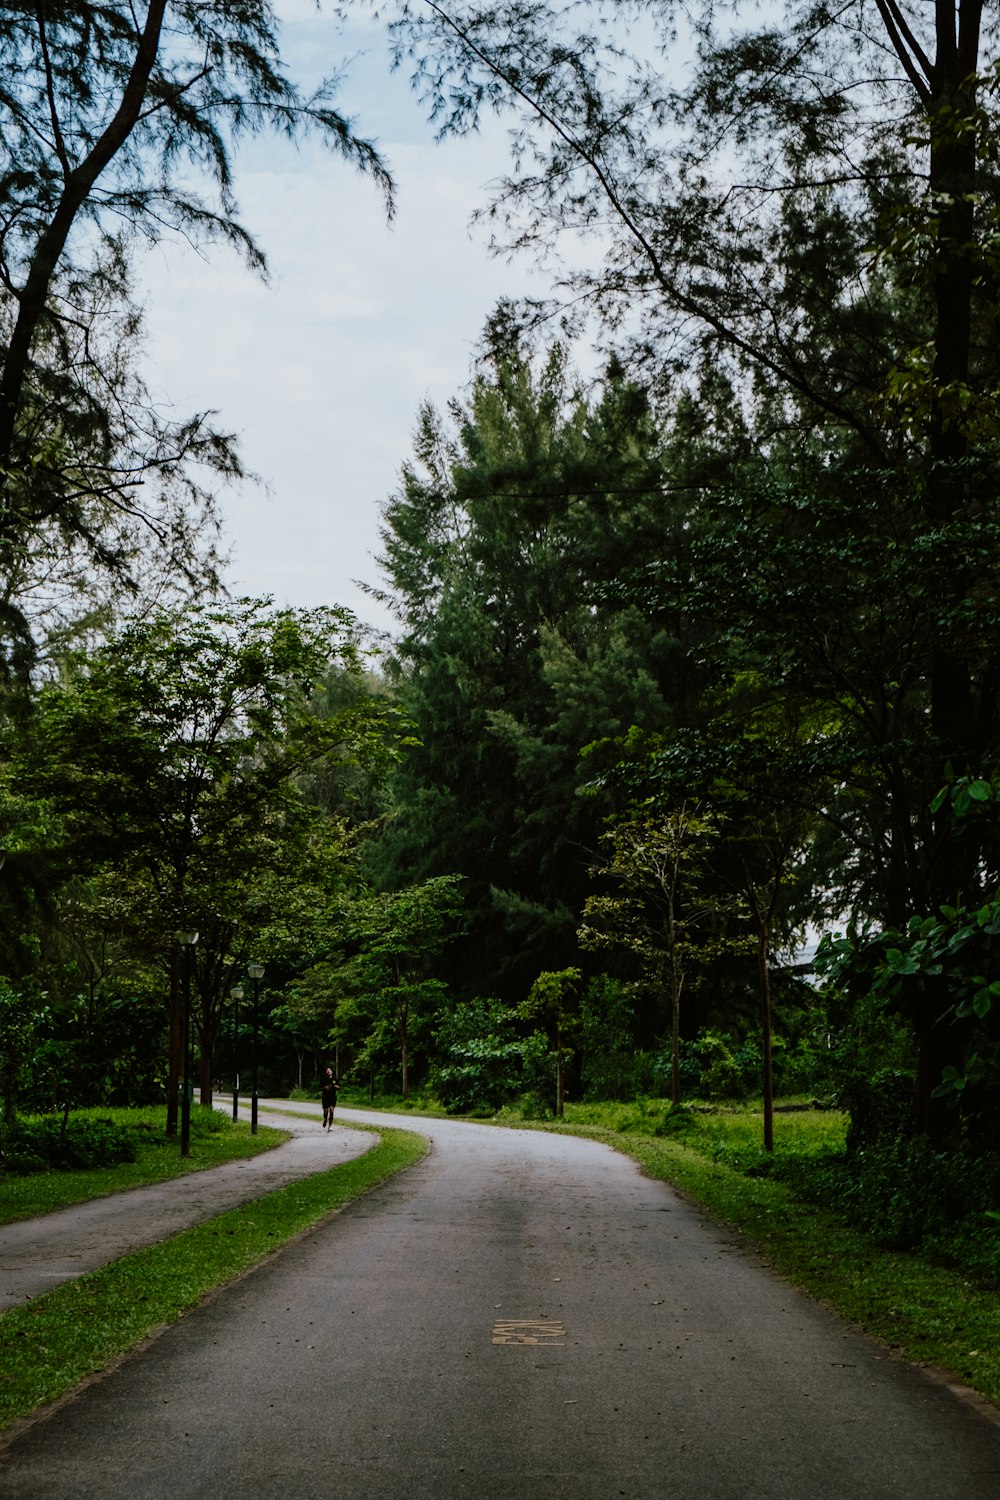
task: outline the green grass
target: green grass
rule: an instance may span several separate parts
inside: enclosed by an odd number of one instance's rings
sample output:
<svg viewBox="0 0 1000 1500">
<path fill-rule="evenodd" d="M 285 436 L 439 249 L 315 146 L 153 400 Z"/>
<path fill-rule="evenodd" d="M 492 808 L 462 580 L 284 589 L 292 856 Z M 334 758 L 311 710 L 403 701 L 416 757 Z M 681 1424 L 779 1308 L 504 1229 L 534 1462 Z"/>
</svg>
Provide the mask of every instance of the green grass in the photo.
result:
<svg viewBox="0 0 1000 1500">
<path fill-rule="evenodd" d="M 297 1235 L 317 1224 L 335 1209 L 415 1162 L 426 1151 L 426 1140 L 409 1132 L 383 1129 L 379 1144 L 365 1155 L 302 1180 L 187 1231 L 163 1243 L 117 1261 L 0 1316 L 0 1429 L 54 1400 L 90 1374 L 102 1369 L 160 1326 L 171 1323 L 202 1300 L 208 1292 L 247 1271 Z"/>
<path fill-rule="evenodd" d="M 32 1173 L 26 1176 L 0 1176 L 0 1225 L 49 1212 L 107 1194 L 168 1179 L 235 1160 L 248 1158 L 270 1149 L 288 1137 L 285 1132 L 260 1125 L 257 1136 L 251 1136 L 249 1122 L 232 1123 L 222 1112 L 196 1106 L 191 1115 L 191 1155 L 181 1159 L 178 1139 L 164 1137 L 165 1110 L 161 1105 L 141 1109 L 103 1108 L 77 1112 L 81 1115 L 111 1118 L 140 1132 L 141 1143 L 137 1162 L 78 1171 Z"/>
</svg>

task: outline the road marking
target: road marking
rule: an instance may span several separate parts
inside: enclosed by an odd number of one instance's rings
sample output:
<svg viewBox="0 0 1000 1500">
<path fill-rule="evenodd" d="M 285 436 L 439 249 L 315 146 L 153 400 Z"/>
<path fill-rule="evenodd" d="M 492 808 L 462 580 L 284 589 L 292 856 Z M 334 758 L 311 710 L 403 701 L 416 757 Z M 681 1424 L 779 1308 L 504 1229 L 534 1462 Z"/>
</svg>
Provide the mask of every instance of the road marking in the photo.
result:
<svg viewBox="0 0 1000 1500">
<path fill-rule="evenodd" d="M 549 1346 L 564 1347 L 560 1341 L 565 1338 L 565 1329 L 561 1322 L 546 1320 L 507 1319 L 496 1321 L 493 1326 L 491 1342 L 495 1345 Z"/>
</svg>

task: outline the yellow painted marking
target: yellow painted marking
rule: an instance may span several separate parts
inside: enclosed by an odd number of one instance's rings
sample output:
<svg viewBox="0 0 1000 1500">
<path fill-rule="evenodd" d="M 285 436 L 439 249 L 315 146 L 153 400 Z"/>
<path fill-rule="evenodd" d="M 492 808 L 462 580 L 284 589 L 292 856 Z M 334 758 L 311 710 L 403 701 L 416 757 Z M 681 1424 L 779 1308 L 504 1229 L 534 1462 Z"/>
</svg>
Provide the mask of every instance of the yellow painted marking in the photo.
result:
<svg viewBox="0 0 1000 1500">
<path fill-rule="evenodd" d="M 496 1321 L 493 1326 L 492 1341 L 494 1345 L 550 1346 L 565 1347 L 560 1341 L 565 1338 L 565 1330 L 561 1322 L 546 1320 L 506 1319 Z"/>
</svg>

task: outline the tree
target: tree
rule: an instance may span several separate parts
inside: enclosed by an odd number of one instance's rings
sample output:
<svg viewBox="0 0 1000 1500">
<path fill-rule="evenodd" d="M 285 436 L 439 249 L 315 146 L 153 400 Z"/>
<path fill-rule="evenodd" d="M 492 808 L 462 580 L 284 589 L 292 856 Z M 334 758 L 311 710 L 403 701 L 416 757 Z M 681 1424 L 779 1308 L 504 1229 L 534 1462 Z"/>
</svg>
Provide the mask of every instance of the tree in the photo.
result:
<svg viewBox="0 0 1000 1500">
<path fill-rule="evenodd" d="M 934 722 L 934 663 L 940 651 L 967 662 L 975 685 L 964 766 L 990 767 L 999 751 L 996 689 L 1000 644 L 996 627 L 998 599 L 994 562 L 1000 518 L 985 459 L 967 462 L 966 489 L 971 503 L 941 524 L 916 507 L 909 482 L 888 471 L 806 475 L 716 492 L 693 529 L 688 573 L 680 579 L 669 566 L 661 572 L 663 588 L 713 624 L 702 652 L 722 681 L 751 686 L 758 702 L 768 699 L 779 724 L 800 725 L 792 737 L 780 732 L 786 799 L 816 816 L 808 857 L 814 883 L 813 920 L 869 919 L 895 931 L 948 905 L 973 905 L 987 893 L 992 865 L 982 826 L 954 835 L 948 818 L 931 806 L 945 773 L 940 764 L 942 741 Z M 911 989 L 908 1019 L 919 1052 L 913 1120 L 932 1137 L 944 1127 L 944 1114 L 933 1093 L 944 1068 L 957 1066 L 965 1046 L 964 1025 L 955 1025 L 944 974 L 938 991 Z M 965 865 L 972 849 L 978 851 L 973 869 Z"/>
<path fill-rule="evenodd" d="M 391 1041 L 399 1055 L 402 1096 L 408 1098 L 413 1043 L 440 1013 L 447 986 L 435 974 L 436 963 L 459 922 L 462 906 L 459 876 L 442 876 L 393 892 L 373 893 L 356 904 L 348 925 L 348 941 L 357 949 L 344 974 L 350 997 L 341 1005 L 336 1024 L 338 1034 L 355 1030 L 362 1038 L 362 1060 L 373 1064 L 378 1053 Z"/>
<path fill-rule="evenodd" d="M 404 627 L 387 670 L 392 690 L 413 719 L 420 744 L 393 775 L 393 814 L 371 864 L 375 881 L 391 886 L 447 872 L 468 878 L 469 935 L 453 953 L 462 994 L 499 993 L 513 1004 L 541 967 L 557 969 L 576 958 L 576 934 L 604 808 L 579 796 L 583 746 L 624 732 L 634 721 L 653 728 L 669 717 L 673 667 L 679 655 L 671 626 L 604 594 L 660 541 L 674 511 L 662 492 L 657 429 L 645 395 L 613 367 L 590 401 L 575 390 L 564 350 L 521 346 L 502 306 L 487 326 L 486 353 L 467 407 L 453 406 L 450 425 L 425 409 L 418 436 L 417 461 L 404 470 L 402 490 L 385 505 L 381 563 L 390 583 L 385 591 Z"/>
<path fill-rule="evenodd" d="M 885 451 L 865 398 L 884 387 L 856 381 L 860 367 L 884 374 L 927 339 L 936 389 L 927 437 L 934 459 L 952 459 L 964 451 L 963 423 L 953 420 L 973 364 L 973 322 L 989 305 L 994 278 L 990 202 L 980 195 L 994 166 L 993 32 L 983 26 L 983 4 L 938 8 L 929 18 L 893 0 L 877 0 L 874 12 L 860 0 L 832 13 L 805 0 L 750 28 L 706 6 L 687 14 L 661 0 L 640 0 L 626 8 L 600 0 L 572 6 L 400 2 L 393 27 L 399 61 L 412 63 L 414 81 L 445 134 L 471 130 L 486 109 L 514 115 L 516 172 L 501 184 L 492 217 L 506 218 L 515 245 L 551 251 L 557 240 L 600 229 L 603 261 L 570 268 L 566 286 L 614 319 L 642 305 L 641 347 L 657 358 L 669 349 L 678 368 L 700 347 L 759 374 L 767 389 L 858 435 L 871 451 Z M 908 304 L 885 300 L 886 261 L 869 250 L 901 246 L 906 236 Z M 690 83 L 674 82 L 669 62 L 683 57 Z M 873 336 L 889 333 L 880 367 Z"/>
<path fill-rule="evenodd" d="M 605 864 L 594 866 L 592 873 L 605 885 L 610 884 L 617 894 L 592 894 L 586 901 L 580 939 L 582 948 L 619 947 L 634 954 L 652 985 L 666 995 L 671 1037 L 671 1095 L 674 1106 L 681 1103 L 680 1041 L 681 1037 L 681 1002 L 689 967 L 697 958 L 697 930 L 720 911 L 720 900 L 705 890 L 704 879 L 707 849 L 719 832 L 711 818 L 703 816 L 698 805 L 682 800 L 678 807 L 660 812 L 648 805 L 633 809 L 630 814 L 612 823 L 603 839 L 609 851 Z"/>
<path fill-rule="evenodd" d="M 566 1042 L 579 1024 L 582 981 L 582 972 L 577 968 L 569 968 L 562 971 L 545 971 L 538 976 L 520 1010 L 521 1017 L 528 1020 L 542 1019 L 551 1026 L 554 1036 L 556 1063 L 556 1116 L 561 1119 L 564 1115 L 566 1091 Z"/>
<path fill-rule="evenodd" d="M 174 1015 L 178 1015 L 175 932 L 191 924 L 203 933 L 194 974 L 202 1005 L 203 1076 L 210 1082 L 212 1045 L 220 1004 L 264 928 L 271 931 L 296 905 L 302 873 L 344 855 L 346 841 L 334 831 L 327 837 L 324 813 L 307 803 L 298 780 L 328 757 L 374 763 L 392 756 L 400 722 L 392 707 L 367 700 L 321 719 L 310 711 L 311 694 L 334 660 L 345 670 L 360 668 L 346 612 L 274 610 L 266 601 L 244 600 L 232 606 L 165 610 L 125 626 L 109 644 L 77 660 L 70 680 L 46 685 L 17 748 L 21 781 L 62 815 L 61 847 L 48 853 L 74 871 L 115 866 L 133 891 L 133 917 L 172 975 Z M 168 1098 L 172 1116 L 180 1060 L 175 1041 Z"/>
<path fill-rule="evenodd" d="M 985 892 L 983 828 L 955 829 L 932 795 L 955 772 L 988 781 L 996 760 L 1000 663 L 994 569 L 998 375 L 996 219 L 996 29 L 985 23 L 982 1 L 924 11 L 890 0 L 830 10 L 806 0 L 750 26 L 707 4 L 691 14 L 653 0 L 625 8 L 597 0 L 581 5 L 400 4 L 396 36 L 445 132 L 470 128 L 485 108 L 514 112 L 516 167 L 488 209 L 512 246 L 548 252 L 596 233 L 600 255 L 570 258 L 563 289 L 594 312 L 636 367 L 656 370 L 674 401 L 679 387 L 699 398 L 707 379 L 728 381 L 738 415 L 727 470 L 702 482 L 688 575 L 678 592 L 648 587 L 644 596 L 661 612 L 704 567 L 705 618 L 713 654 L 734 651 L 771 687 L 778 707 L 808 708 L 817 729 L 799 761 L 809 785 L 824 784 L 825 872 L 836 872 L 842 854 L 857 903 L 893 932 L 952 908 L 972 909 Z M 968 1037 L 945 971 L 912 990 L 911 1023 L 918 1051 L 914 1122 L 936 1142 L 945 1117 L 936 1097 L 943 1070 L 959 1068 Z M 673 32 L 689 15 L 697 49 L 688 84 L 672 82 L 664 58 L 683 53 Z M 621 17 L 640 19 L 633 44 Z"/>
<path fill-rule="evenodd" d="M 744 948 L 743 920 L 751 927 L 762 1034 L 764 1147 L 773 1150 L 773 1021 L 771 967 L 776 938 L 790 939 L 808 909 L 808 874 L 804 860 L 816 826 L 815 802 L 826 786 L 809 763 L 811 740 L 822 722 L 777 711 L 767 689 L 746 673 L 718 683 L 713 694 L 715 713 L 701 723 L 654 737 L 631 734 L 622 746 L 622 757 L 608 774 L 656 812 L 648 821 L 659 836 L 648 840 L 633 836 L 626 821 L 625 845 L 638 844 L 640 857 L 630 874 L 653 886 L 660 906 L 666 910 L 668 939 L 686 843 L 691 843 L 700 876 L 701 911 L 695 906 L 689 914 L 730 918 L 724 946 Z M 691 798 L 698 810 L 696 822 L 689 828 L 683 816 Z M 679 1071 L 675 1049 L 675 1092 Z"/>
<path fill-rule="evenodd" d="M 272 10 L 265 0 L 149 0 L 140 10 L 120 0 L 99 4 L 0 5 L 0 468 L 0 574 L 17 577 L 39 536 L 80 548 L 91 564 L 125 567 L 130 559 L 107 531 L 121 517 L 152 527 L 181 559 L 188 556 L 189 524 L 170 496 L 189 461 L 232 471 L 232 446 L 201 417 L 175 424 L 160 419 L 135 376 L 123 368 L 118 354 L 137 331 L 137 316 L 129 298 L 129 243 L 137 233 L 152 241 L 173 232 L 198 241 L 222 238 L 263 271 L 263 255 L 236 218 L 231 153 L 240 137 L 272 127 L 293 138 L 310 129 L 356 166 L 374 175 L 389 199 L 391 184 L 378 154 L 332 105 L 333 79 L 305 98 L 284 69 Z M 17 644 L 30 633 L 8 583 L 0 623 Z"/>
<path fill-rule="evenodd" d="M 707 6 L 691 22 L 699 51 L 689 87 L 675 86 L 656 59 L 676 51 L 676 9 L 654 2 L 629 7 L 643 22 L 641 56 L 613 26 L 574 31 L 583 13 L 602 21 L 619 8 L 595 0 L 586 6 L 401 4 L 396 31 L 399 51 L 414 56 L 417 80 L 446 132 L 471 128 L 483 108 L 515 111 L 518 171 L 505 182 L 492 211 L 510 224 L 512 245 L 549 250 L 562 238 L 600 229 L 604 257 L 567 273 L 567 289 L 590 302 L 640 359 L 656 363 L 690 386 L 711 365 L 729 374 L 770 480 L 802 458 L 820 495 L 847 474 L 854 520 L 864 527 L 873 467 L 925 532 L 942 534 L 977 515 L 995 459 L 997 359 L 994 178 L 996 150 L 993 32 L 982 27 L 983 6 L 939 7 L 927 19 L 890 0 L 876 4 L 877 19 L 859 0 L 833 13 L 810 3 L 790 5 L 781 19 L 720 35 L 718 13 Z M 984 700 L 994 700 L 996 651 L 932 635 L 924 668 L 937 781 L 948 765 L 982 765 Z M 950 846 L 948 860 L 923 859 L 933 902 L 976 878 L 975 840 Z M 948 591 L 956 611 L 976 611 L 979 573 L 958 568 Z"/>
</svg>

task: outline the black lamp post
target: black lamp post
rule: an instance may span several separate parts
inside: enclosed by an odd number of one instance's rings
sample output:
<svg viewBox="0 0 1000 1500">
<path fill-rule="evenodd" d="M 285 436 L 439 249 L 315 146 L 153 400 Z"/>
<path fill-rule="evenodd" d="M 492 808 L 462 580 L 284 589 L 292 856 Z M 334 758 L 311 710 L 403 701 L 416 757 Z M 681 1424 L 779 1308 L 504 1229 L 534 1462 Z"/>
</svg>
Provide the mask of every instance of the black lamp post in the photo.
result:
<svg viewBox="0 0 1000 1500">
<path fill-rule="evenodd" d="M 264 972 L 263 964 L 255 963 L 248 966 L 248 972 L 254 983 L 254 1012 L 252 1068 L 251 1134 L 256 1135 L 258 1131 L 258 1050 L 259 1028 L 259 982 Z"/>
<path fill-rule="evenodd" d="M 238 1047 L 239 1027 L 239 1004 L 243 997 L 244 992 L 242 987 L 237 985 L 230 990 L 234 1008 L 233 1027 L 233 1077 L 232 1100 L 232 1121 L 238 1121 L 239 1074 Z"/>
<path fill-rule="evenodd" d="M 177 939 L 184 951 L 183 976 L 183 1073 L 181 1121 L 180 1153 L 182 1157 L 190 1156 L 191 1091 L 190 1020 L 190 984 L 193 947 L 197 943 L 199 934 L 196 930 L 190 929 L 177 933 Z"/>
</svg>

